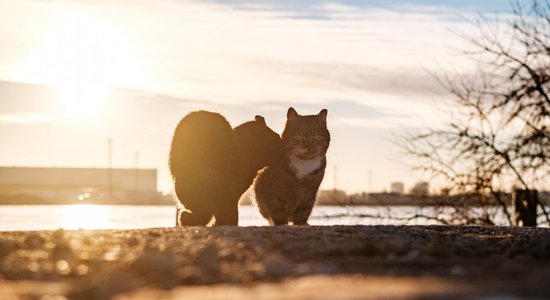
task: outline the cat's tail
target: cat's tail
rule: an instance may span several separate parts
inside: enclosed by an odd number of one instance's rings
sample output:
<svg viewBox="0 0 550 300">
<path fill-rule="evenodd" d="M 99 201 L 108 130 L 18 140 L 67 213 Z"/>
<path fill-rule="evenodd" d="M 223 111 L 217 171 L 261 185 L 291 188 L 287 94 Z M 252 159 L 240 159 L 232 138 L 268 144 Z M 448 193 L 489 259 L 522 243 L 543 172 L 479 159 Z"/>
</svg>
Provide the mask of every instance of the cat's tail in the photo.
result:
<svg viewBox="0 0 550 300">
<path fill-rule="evenodd" d="M 241 196 L 239 200 L 239 205 L 255 205 L 256 203 L 256 198 L 254 189 L 254 185 L 252 184 Z"/>
</svg>

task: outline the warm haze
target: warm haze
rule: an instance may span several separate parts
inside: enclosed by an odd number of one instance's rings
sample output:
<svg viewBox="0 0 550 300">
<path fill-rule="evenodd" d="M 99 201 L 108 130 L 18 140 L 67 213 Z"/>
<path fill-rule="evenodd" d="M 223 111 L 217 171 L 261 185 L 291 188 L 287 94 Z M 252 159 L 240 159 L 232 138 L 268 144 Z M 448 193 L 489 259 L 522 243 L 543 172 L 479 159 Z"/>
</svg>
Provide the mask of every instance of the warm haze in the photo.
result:
<svg viewBox="0 0 550 300">
<path fill-rule="evenodd" d="M 403 181 L 409 189 L 415 181 L 425 179 L 403 167 L 398 149 L 391 144 L 390 136 L 406 128 L 414 130 L 439 121 L 437 102 L 445 100 L 447 96 L 430 73 L 443 70 L 468 71 L 471 65 L 459 54 L 467 45 L 458 33 L 475 35 L 475 28 L 465 20 L 479 13 L 504 16 L 512 9 L 507 1 L 366 1 L 116 1 L 0 1 L 0 166 L 54 166 L 107 167 L 107 139 L 113 139 L 113 167 L 135 167 L 135 153 L 139 151 L 139 166 L 159 169 L 159 190 L 170 193 L 172 188 L 167 162 L 170 140 L 176 124 L 188 112 L 199 109 L 221 112 L 235 126 L 261 113 L 272 128 L 280 133 L 284 125 L 286 109 L 293 105 L 301 114 L 311 114 L 327 107 L 329 126 L 333 139 L 328 155 L 328 168 L 322 188 L 336 187 L 352 192 L 389 189 L 390 181 Z M 369 185 L 369 169 L 373 175 Z"/>
</svg>

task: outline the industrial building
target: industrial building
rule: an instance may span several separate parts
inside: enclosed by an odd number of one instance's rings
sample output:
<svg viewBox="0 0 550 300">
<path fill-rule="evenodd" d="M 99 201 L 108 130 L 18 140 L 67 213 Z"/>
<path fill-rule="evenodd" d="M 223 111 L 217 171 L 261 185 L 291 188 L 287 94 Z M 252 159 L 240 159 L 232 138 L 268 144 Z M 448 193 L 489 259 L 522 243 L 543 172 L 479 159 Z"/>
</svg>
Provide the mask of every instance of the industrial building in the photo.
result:
<svg viewBox="0 0 550 300">
<path fill-rule="evenodd" d="M 0 167 L 0 199 L 19 199 L 23 201 L 34 198 L 33 202 L 58 203 L 86 202 L 91 203 L 126 203 L 130 204 L 151 203 L 160 198 L 160 194 L 157 190 L 157 169 L 88 168 L 52 168 L 30 167 Z"/>
<path fill-rule="evenodd" d="M 390 186 L 390 193 L 395 194 L 400 194 L 398 195 L 404 194 L 405 188 L 403 183 L 401 182 L 392 182 Z"/>
</svg>

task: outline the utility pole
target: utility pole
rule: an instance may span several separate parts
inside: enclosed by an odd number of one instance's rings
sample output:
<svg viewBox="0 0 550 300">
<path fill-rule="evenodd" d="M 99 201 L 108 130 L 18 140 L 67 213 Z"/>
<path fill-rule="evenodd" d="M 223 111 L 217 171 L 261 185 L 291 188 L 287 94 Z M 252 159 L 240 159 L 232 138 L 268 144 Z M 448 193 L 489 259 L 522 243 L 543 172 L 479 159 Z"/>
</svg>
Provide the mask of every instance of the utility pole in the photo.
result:
<svg viewBox="0 0 550 300">
<path fill-rule="evenodd" d="M 337 165 L 334 165 L 333 168 L 333 186 L 335 192 L 337 189 Z"/>
<path fill-rule="evenodd" d="M 369 183 L 368 181 L 369 194 L 372 193 L 372 171 L 370 168 L 368 171 L 368 175 L 369 179 L 368 177 Z"/>
<path fill-rule="evenodd" d="M 112 203 L 113 189 L 112 167 L 112 139 L 108 137 L 108 201 Z"/>
<path fill-rule="evenodd" d="M 135 153 L 135 190 L 138 191 L 139 191 L 139 153 L 137 150 Z"/>
</svg>

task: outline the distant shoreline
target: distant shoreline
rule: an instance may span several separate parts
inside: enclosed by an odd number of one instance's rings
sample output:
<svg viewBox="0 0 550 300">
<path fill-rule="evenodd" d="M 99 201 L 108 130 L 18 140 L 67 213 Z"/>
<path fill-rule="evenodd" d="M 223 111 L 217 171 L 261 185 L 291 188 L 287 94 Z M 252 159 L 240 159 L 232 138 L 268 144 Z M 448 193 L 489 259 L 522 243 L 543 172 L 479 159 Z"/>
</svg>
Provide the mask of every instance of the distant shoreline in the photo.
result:
<svg viewBox="0 0 550 300">
<path fill-rule="evenodd" d="M 374 207 L 375 206 L 443 207 L 478 207 L 480 202 L 478 197 L 466 195 L 418 195 L 387 193 L 365 193 L 348 195 L 344 191 L 338 190 L 320 190 L 317 195 L 316 206 L 339 206 L 343 207 L 366 206 Z M 80 201 L 69 199 L 55 199 L 41 197 L 32 195 L 20 194 L 16 195 L 0 195 L 0 205 L 78 205 L 82 204 L 99 205 L 149 205 L 170 206 L 176 204 L 173 196 L 167 195 L 157 198 L 116 198 L 111 202 L 103 198 L 93 198 Z M 539 192 L 539 200 L 546 205 L 550 205 L 550 192 L 546 191 Z M 501 193 L 500 197 L 504 204 L 512 206 L 512 195 L 509 193 Z M 240 205 L 253 205 L 251 198 L 242 197 Z M 496 207 L 499 205 L 492 205 Z"/>
<path fill-rule="evenodd" d="M 105 203 L 83 202 L 75 202 L 71 203 L 59 202 L 44 202 L 46 203 L 38 202 L 18 203 L 4 202 L 0 202 L 0 206 L 24 206 L 43 205 L 47 206 L 64 205 L 94 205 L 117 206 L 175 206 L 175 202 L 173 203 Z M 439 207 L 453 207 L 453 204 L 432 204 L 428 203 L 424 204 L 400 204 L 390 203 L 388 204 L 375 203 L 371 204 L 317 204 L 314 206 L 331 207 L 347 207 L 351 208 L 356 207 L 416 207 L 420 208 Z M 481 206 L 476 205 L 462 205 L 462 207 L 471 207 L 473 208 Z M 245 204 L 239 204 L 239 206 L 254 206 L 254 204 L 243 203 Z M 550 207 L 550 204 L 546 204 L 545 207 Z M 512 207 L 510 203 L 507 207 Z M 494 205 L 494 207 L 500 207 L 495 205 Z"/>
</svg>

